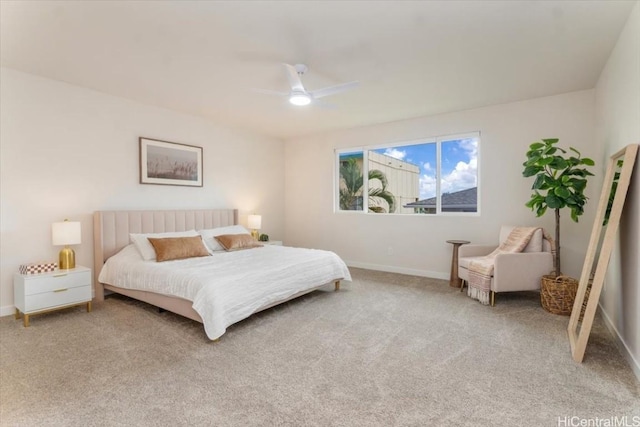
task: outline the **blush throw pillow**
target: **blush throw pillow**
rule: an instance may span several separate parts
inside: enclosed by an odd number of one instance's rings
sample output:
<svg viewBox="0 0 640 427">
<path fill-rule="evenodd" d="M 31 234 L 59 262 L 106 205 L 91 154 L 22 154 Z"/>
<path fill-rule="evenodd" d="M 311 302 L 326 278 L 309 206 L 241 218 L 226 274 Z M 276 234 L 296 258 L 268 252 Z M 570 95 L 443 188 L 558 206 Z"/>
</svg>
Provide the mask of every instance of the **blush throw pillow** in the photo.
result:
<svg viewBox="0 0 640 427">
<path fill-rule="evenodd" d="M 130 240 L 136 247 L 145 261 L 156 260 L 156 253 L 148 238 L 157 238 L 180 237 L 185 237 L 200 236 L 195 230 L 189 230 L 187 231 L 175 232 L 153 233 L 137 234 L 139 233 L 130 233 Z"/>
<path fill-rule="evenodd" d="M 201 236 L 188 237 L 156 238 L 148 238 L 156 253 L 156 260 L 159 262 L 197 257 L 208 256 L 210 255 L 203 242 Z"/>
<path fill-rule="evenodd" d="M 251 234 L 241 225 L 233 225 L 231 226 L 219 227 L 211 229 L 207 229 L 199 230 L 198 232 L 202 237 L 205 244 L 211 252 L 220 251 L 225 250 L 216 239 L 216 236 L 235 234 Z"/>
<path fill-rule="evenodd" d="M 226 235 L 215 236 L 215 238 L 226 251 L 232 251 L 260 247 L 264 246 L 258 242 L 249 234 L 224 234 Z"/>
</svg>

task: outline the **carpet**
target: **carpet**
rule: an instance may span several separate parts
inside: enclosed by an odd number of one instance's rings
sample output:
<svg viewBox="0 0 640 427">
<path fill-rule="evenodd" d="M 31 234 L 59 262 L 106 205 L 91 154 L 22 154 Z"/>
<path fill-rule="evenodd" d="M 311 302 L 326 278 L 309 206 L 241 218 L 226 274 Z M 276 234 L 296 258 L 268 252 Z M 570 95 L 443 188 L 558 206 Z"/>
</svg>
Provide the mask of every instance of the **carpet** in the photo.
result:
<svg viewBox="0 0 640 427">
<path fill-rule="evenodd" d="M 351 268 L 354 282 L 344 282 L 339 293 L 329 287 L 257 314 L 233 326 L 215 343 L 208 342 L 201 324 L 124 297 L 112 296 L 89 313 L 78 307 L 32 317 L 29 329 L 11 316 L 0 319 L 0 426 L 142 426 L 149 425 L 200 426 L 559 426 L 562 419 L 577 417 L 581 419 L 623 417 L 640 420 L 640 386 L 599 315 L 595 321 L 583 364 L 576 364 L 571 358 L 566 330 L 569 318 L 548 313 L 541 308 L 538 293 L 498 294 L 495 308 L 480 305 L 440 280 Z"/>
</svg>

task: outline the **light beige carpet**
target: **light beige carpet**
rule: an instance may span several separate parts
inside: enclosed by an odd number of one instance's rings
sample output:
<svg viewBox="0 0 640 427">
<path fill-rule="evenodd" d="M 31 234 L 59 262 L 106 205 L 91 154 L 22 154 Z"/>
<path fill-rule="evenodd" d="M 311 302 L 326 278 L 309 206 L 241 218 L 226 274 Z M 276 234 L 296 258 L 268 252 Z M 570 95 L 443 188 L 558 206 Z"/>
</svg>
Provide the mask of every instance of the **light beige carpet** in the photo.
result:
<svg viewBox="0 0 640 427">
<path fill-rule="evenodd" d="M 0 424 L 4 426 L 109 425 L 248 426 L 558 426 L 559 418 L 640 417 L 640 386 L 599 317 L 595 323 L 583 365 L 572 362 L 566 331 L 568 317 L 552 315 L 541 309 L 537 293 L 500 294 L 495 308 L 481 305 L 439 280 L 353 269 L 354 283 L 345 282 L 340 292 L 320 291 L 258 314 L 229 328 L 218 343 L 209 343 L 200 324 L 166 312 L 159 314 L 153 307 L 120 297 L 112 297 L 88 314 L 81 307 L 33 317 L 29 329 L 10 316 L 0 319 Z"/>
</svg>

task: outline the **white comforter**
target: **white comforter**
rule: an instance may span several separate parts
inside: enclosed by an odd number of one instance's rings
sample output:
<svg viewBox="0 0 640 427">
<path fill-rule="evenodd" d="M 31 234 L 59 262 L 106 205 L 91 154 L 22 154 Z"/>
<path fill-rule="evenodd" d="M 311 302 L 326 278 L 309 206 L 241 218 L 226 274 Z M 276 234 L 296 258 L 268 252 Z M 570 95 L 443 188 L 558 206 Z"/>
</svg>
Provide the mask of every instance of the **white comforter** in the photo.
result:
<svg viewBox="0 0 640 427">
<path fill-rule="evenodd" d="M 284 300 L 298 293 L 338 280 L 352 280 L 345 263 L 333 252 L 268 245 L 260 248 L 230 252 L 216 252 L 212 256 L 165 262 L 144 261 L 134 245 L 129 245 L 107 260 L 99 276 L 99 282 L 119 287 L 148 291 L 174 296 L 192 301 L 194 310 L 202 317 L 207 336 L 213 340 L 223 335 L 227 327 L 270 305 Z"/>
</svg>

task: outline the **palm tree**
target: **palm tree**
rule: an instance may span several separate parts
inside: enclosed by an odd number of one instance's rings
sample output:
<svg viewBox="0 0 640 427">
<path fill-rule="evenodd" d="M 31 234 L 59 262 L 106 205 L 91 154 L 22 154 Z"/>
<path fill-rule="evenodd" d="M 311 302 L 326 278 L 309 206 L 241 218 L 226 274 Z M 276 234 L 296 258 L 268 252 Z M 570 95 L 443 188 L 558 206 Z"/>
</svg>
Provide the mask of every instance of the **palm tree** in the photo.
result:
<svg viewBox="0 0 640 427">
<path fill-rule="evenodd" d="M 340 171 L 340 181 L 341 185 L 339 191 L 339 195 L 340 209 L 345 210 L 356 210 L 361 202 L 362 198 L 363 176 L 355 158 L 349 158 L 345 162 L 341 162 Z"/>
<path fill-rule="evenodd" d="M 363 183 L 363 176 L 360 168 L 357 163 L 356 159 L 350 158 L 341 164 L 340 169 L 340 177 L 341 185 L 339 193 L 339 202 L 341 210 L 355 210 L 362 201 Z M 369 188 L 369 211 L 377 213 L 385 213 L 386 209 L 381 205 L 384 201 L 388 205 L 389 213 L 395 212 L 396 205 L 394 195 L 387 190 L 388 182 L 386 175 L 380 170 L 375 169 L 368 172 L 368 180 L 378 180 L 381 184 L 381 188 Z"/>
</svg>

